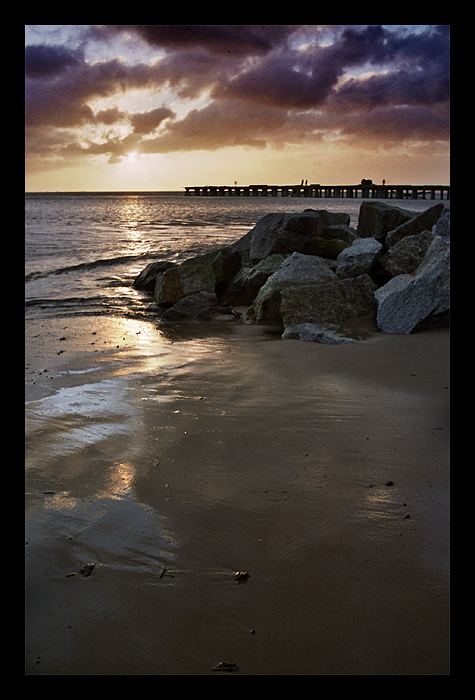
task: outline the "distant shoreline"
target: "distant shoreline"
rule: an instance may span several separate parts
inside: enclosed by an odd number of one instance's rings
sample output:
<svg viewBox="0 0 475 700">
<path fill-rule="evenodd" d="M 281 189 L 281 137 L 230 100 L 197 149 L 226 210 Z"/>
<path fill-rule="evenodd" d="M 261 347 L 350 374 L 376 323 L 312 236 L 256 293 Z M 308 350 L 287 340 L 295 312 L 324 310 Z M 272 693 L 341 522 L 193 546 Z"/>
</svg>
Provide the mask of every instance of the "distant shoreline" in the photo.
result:
<svg viewBox="0 0 475 700">
<path fill-rule="evenodd" d="M 32 195 L 36 196 L 40 195 L 61 196 L 101 196 L 108 195 L 106 196 L 135 195 L 139 196 L 142 195 L 185 195 L 184 191 L 166 190 L 163 191 L 159 190 L 152 190 L 150 191 L 68 191 L 25 191 L 25 196 Z"/>
</svg>

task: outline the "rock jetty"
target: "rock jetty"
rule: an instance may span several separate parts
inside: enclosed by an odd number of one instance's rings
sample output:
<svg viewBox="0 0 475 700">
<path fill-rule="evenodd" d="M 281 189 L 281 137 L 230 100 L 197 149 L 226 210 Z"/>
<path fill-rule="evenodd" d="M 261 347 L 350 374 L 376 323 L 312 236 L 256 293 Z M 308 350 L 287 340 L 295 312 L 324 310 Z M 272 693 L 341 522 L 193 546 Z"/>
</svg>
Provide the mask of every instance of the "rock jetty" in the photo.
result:
<svg viewBox="0 0 475 700">
<path fill-rule="evenodd" d="M 341 325 L 369 317 L 381 332 L 406 334 L 427 328 L 448 327 L 450 306 L 450 209 L 440 202 L 420 213 L 379 201 L 362 201 L 356 230 L 351 227 L 349 214 L 309 208 L 298 214 L 268 214 L 258 221 L 254 228 L 233 244 L 186 260 L 181 264 L 159 261 L 150 263 L 135 279 L 133 287 L 153 294 L 163 322 L 203 321 L 219 314 L 229 314 L 247 323 L 274 324 L 282 331 L 282 337 L 334 344 L 355 341 L 340 332 Z"/>
</svg>

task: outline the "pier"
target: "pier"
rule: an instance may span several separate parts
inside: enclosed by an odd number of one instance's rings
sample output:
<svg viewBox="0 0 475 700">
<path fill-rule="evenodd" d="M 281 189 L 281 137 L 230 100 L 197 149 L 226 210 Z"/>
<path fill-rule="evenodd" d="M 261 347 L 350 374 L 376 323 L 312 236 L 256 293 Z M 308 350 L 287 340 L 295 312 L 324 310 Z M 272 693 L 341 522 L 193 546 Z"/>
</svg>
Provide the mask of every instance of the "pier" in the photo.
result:
<svg viewBox="0 0 475 700">
<path fill-rule="evenodd" d="M 370 181 L 363 182 L 357 185 L 323 185 L 319 184 L 283 185 L 213 186 L 185 186 L 185 196 L 245 197 L 296 197 L 319 198 L 357 198 L 392 199 L 429 199 L 450 200 L 450 186 L 444 185 L 401 185 L 375 184 Z"/>
</svg>

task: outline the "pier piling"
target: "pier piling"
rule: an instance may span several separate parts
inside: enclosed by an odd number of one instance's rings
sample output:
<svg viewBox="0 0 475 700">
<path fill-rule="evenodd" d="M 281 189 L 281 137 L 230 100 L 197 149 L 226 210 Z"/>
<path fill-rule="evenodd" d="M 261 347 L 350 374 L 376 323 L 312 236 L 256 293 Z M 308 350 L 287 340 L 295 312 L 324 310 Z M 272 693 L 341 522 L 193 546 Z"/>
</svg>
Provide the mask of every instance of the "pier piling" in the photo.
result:
<svg viewBox="0 0 475 700">
<path fill-rule="evenodd" d="M 185 196 L 244 197 L 297 197 L 320 198 L 353 198 L 394 199 L 427 199 L 450 200 L 450 185 L 378 185 L 373 183 L 369 184 L 365 182 L 357 185 L 323 185 L 319 184 L 281 185 L 215 186 L 185 186 Z"/>
</svg>

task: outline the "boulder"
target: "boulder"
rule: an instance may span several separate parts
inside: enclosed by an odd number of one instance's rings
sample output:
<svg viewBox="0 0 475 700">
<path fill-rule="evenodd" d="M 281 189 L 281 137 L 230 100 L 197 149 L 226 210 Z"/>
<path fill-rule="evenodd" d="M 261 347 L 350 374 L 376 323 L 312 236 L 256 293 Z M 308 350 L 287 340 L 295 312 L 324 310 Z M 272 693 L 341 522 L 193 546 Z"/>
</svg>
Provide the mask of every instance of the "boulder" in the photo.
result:
<svg viewBox="0 0 475 700">
<path fill-rule="evenodd" d="M 320 236 L 325 228 L 332 226 L 349 226 L 350 222 L 350 214 L 343 212 L 332 212 L 322 209 L 315 210 L 311 209 L 307 209 L 303 212 L 312 212 L 318 216 L 318 224 L 316 234 Z"/>
<path fill-rule="evenodd" d="M 407 210 L 384 202 L 364 200 L 360 207 L 357 229 L 357 233 L 359 237 L 373 237 L 382 239 L 391 231 L 401 224 L 416 216 L 417 212 Z"/>
<path fill-rule="evenodd" d="M 170 306 L 179 301 L 184 297 L 179 274 L 179 266 L 174 266 L 161 273 L 156 276 L 156 280 L 154 292 L 155 301 L 159 306 L 168 305 Z"/>
<path fill-rule="evenodd" d="M 241 267 L 241 253 L 226 246 L 217 250 L 187 259 L 180 265 L 175 265 L 158 274 L 155 283 L 155 301 L 160 306 L 171 306 L 187 296 L 201 292 L 220 294 L 227 287 Z"/>
<path fill-rule="evenodd" d="M 250 266 L 250 251 L 254 232 L 254 228 L 247 233 L 229 246 L 230 252 L 236 252 L 240 255 L 241 261 L 241 266 Z"/>
<path fill-rule="evenodd" d="M 157 274 L 163 272 L 171 267 L 177 266 L 175 265 L 177 264 L 169 261 L 156 261 L 148 264 L 139 274 L 134 280 L 133 287 L 141 291 L 154 292 Z"/>
<path fill-rule="evenodd" d="M 208 265 L 212 268 L 215 279 L 215 292 L 219 295 L 226 287 L 230 283 L 241 267 L 241 257 L 238 250 L 234 250 L 229 246 L 225 246 L 221 248 L 202 255 L 187 259 L 182 263 L 181 267 L 195 266 L 200 265 Z"/>
<path fill-rule="evenodd" d="M 155 289 L 155 301 L 160 306 L 169 306 L 176 303 L 185 297 L 200 292 L 204 292 L 215 293 L 216 280 L 212 266 L 208 264 L 182 264 L 182 265 L 170 268 L 161 274 L 157 275 Z"/>
<path fill-rule="evenodd" d="M 271 275 L 282 265 L 287 256 L 278 254 L 274 254 L 262 260 L 252 268 L 248 267 L 241 268 L 220 298 L 220 303 L 238 306 L 251 306 L 260 289 Z"/>
<path fill-rule="evenodd" d="M 407 236 L 403 238 L 386 252 L 380 259 L 381 266 L 393 277 L 402 274 L 412 274 L 422 262 L 436 234 L 428 230 L 416 235 Z"/>
<path fill-rule="evenodd" d="M 205 292 L 199 292 L 187 296 L 179 301 L 170 308 L 164 311 L 162 315 L 162 319 L 169 322 L 188 321 L 201 321 L 206 320 L 215 314 L 217 307 L 218 301 L 215 293 Z"/>
<path fill-rule="evenodd" d="M 440 217 L 437 222 L 432 228 L 432 232 L 436 235 L 441 237 L 447 240 L 450 240 L 450 208 L 444 207 Z"/>
<path fill-rule="evenodd" d="M 359 342 L 355 339 L 340 335 L 337 331 L 338 327 L 337 324 L 329 324 L 325 325 L 312 323 L 302 323 L 285 329 L 281 337 L 284 339 L 293 339 L 320 343 L 325 344 L 345 344 Z"/>
<path fill-rule="evenodd" d="M 336 274 L 342 278 L 348 278 L 357 277 L 364 274 L 370 274 L 381 255 L 383 248 L 382 244 L 374 238 L 363 238 L 355 240 L 352 245 L 341 252 L 337 259 Z"/>
<path fill-rule="evenodd" d="M 320 324 L 339 323 L 350 318 L 356 318 L 362 316 L 375 315 L 377 309 L 374 293 L 377 287 L 368 275 L 362 275 L 355 278 L 350 278 L 329 282 L 320 282 L 315 284 L 297 287 L 293 286 L 282 290 L 281 295 L 280 313 L 285 327 L 291 327 L 303 323 L 316 323 Z"/>
<path fill-rule="evenodd" d="M 309 239 L 316 234 L 319 218 L 318 214 L 312 211 L 308 211 L 301 214 L 285 214 L 280 213 L 268 214 L 258 221 L 253 230 L 250 251 L 250 261 L 252 265 L 273 254 L 289 254 L 296 251 L 301 253 L 307 250 Z"/>
<path fill-rule="evenodd" d="M 350 245 L 356 240 L 359 239 L 355 229 L 346 224 L 339 224 L 325 227 L 318 232 L 318 236 L 326 240 L 331 240 L 335 239 L 344 241 Z"/>
<path fill-rule="evenodd" d="M 258 293 L 251 308 L 247 313 L 247 317 L 253 317 L 259 323 L 281 320 L 280 309 L 281 293 L 285 288 L 290 286 L 299 288 L 303 285 L 324 281 L 334 281 L 337 277 L 324 260 L 316 256 L 306 255 L 295 252 L 285 260 L 276 272 L 269 277 Z"/>
<path fill-rule="evenodd" d="M 416 235 L 424 231 L 432 228 L 437 222 L 441 214 L 445 207 L 443 203 L 439 203 L 427 209 L 407 221 L 401 224 L 387 234 L 386 239 L 386 246 L 390 248 L 407 236 L 411 236 Z"/>
<path fill-rule="evenodd" d="M 450 243 L 437 235 L 432 242 L 422 262 L 414 273 L 400 275 L 392 279 L 375 293 L 375 297 L 378 304 L 377 319 L 378 328 L 384 333 L 402 333 L 407 334 L 415 330 L 423 324 L 429 324 L 436 325 L 439 320 L 441 326 L 447 325 L 450 306 Z"/>
<path fill-rule="evenodd" d="M 340 253 L 350 245 L 346 242 L 338 239 L 333 239 L 327 240 L 321 237 L 317 236 L 310 239 L 308 247 L 308 252 L 310 255 L 314 255 L 325 258 L 336 260 Z"/>
</svg>

